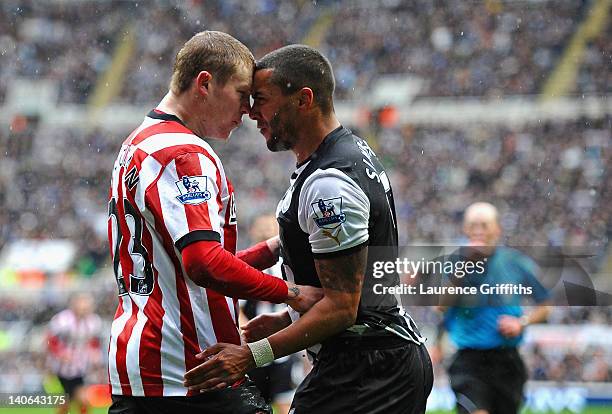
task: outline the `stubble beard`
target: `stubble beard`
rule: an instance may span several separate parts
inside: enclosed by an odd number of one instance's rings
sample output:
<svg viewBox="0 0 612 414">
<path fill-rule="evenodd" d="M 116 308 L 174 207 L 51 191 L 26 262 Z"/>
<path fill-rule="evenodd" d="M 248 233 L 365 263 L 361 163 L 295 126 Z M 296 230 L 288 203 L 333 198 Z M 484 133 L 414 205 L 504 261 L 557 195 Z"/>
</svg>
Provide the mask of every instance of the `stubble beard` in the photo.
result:
<svg viewBox="0 0 612 414">
<path fill-rule="evenodd" d="M 297 128 L 295 124 L 295 120 L 290 116 L 287 116 L 287 121 L 282 122 L 279 115 L 283 110 L 287 111 L 287 108 L 281 108 L 270 121 L 270 128 L 271 138 L 266 143 L 268 149 L 273 152 L 277 152 L 289 150 L 293 148 L 297 134 Z"/>
</svg>

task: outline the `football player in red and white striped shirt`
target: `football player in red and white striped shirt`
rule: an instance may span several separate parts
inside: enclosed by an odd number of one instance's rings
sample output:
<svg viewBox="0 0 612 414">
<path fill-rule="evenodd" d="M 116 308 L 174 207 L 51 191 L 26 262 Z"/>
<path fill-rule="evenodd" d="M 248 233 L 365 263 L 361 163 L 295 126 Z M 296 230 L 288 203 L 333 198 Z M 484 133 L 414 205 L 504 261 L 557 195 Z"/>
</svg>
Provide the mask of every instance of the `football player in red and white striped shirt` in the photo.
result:
<svg viewBox="0 0 612 414">
<path fill-rule="evenodd" d="M 218 342 L 241 343 L 237 322 L 237 298 L 248 298 L 288 304 L 298 311 L 305 311 L 321 297 L 320 289 L 296 286 L 257 270 L 269 268 L 278 259 L 278 238 L 268 240 L 236 254 L 236 212 L 234 190 L 217 155 L 203 137 L 226 139 L 249 111 L 249 98 L 254 62 L 253 56 L 243 44 L 227 34 L 209 31 L 197 34 L 184 45 L 177 55 L 169 91 L 158 106 L 147 115 L 142 123 L 123 143 L 113 169 L 109 199 L 109 241 L 119 292 L 119 305 L 112 325 L 109 349 L 109 375 L 113 404 L 108 412 L 268 412 L 269 408 L 250 381 L 241 380 L 230 387 L 203 394 L 195 393 L 183 385 L 183 374 L 203 362 L 195 356 Z M 140 397 L 185 397 L 181 398 L 144 398 Z"/>
<path fill-rule="evenodd" d="M 87 413 L 88 405 L 83 387 L 85 374 L 94 366 L 99 366 L 101 359 L 101 348 L 100 339 L 102 323 L 100 319 L 93 311 L 93 301 L 91 296 L 82 292 L 72 297 L 70 307 L 53 316 L 49 323 L 48 330 L 48 344 L 49 348 L 48 361 L 49 368 L 58 378 L 69 400 L 64 404 L 58 407 L 58 413 L 68 413 L 71 400 L 76 401 L 80 408 L 80 413 Z"/>
</svg>

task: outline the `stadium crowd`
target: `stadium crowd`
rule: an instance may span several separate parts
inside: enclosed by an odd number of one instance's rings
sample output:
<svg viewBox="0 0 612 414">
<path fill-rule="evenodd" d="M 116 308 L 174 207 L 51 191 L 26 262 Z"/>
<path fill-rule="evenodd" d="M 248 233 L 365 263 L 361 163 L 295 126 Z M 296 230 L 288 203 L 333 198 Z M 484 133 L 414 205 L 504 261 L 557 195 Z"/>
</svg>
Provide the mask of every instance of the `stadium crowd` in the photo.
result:
<svg viewBox="0 0 612 414">
<path fill-rule="evenodd" d="M 596 346 L 592 346 L 581 352 L 570 350 L 560 351 L 551 347 L 544 350 L 539 346 L 534 346 L 523 349 L 523 354 L 527 356 L 525 362 L 528 369 L 530 379 L 538 381 L 549 381 L 564 382 L 569 381 L 578 382 L 582 381 L 591 382 L 608 382 L 612 381 L 612 366 L 609 353 L 602 347 Z"/>
<path fill-rule="evenodd" d="M 479 125 L 450 128 L 403 125 L 397 128 L 382 128 L 369 142 L 383 160 L 394 186 L 401 244 L 461 242 L 461 211 L 474 199 L 492 200 L 501 210 L 506 242 L 516 245 L 570 245 L 587 247 L 596 253 L 603 252 L 610 235 L 610 170 L 610 118 L 508 127 Z M 85 132 L 78 130 L 26 127 L 18 132 L 14 129 L 0 138 L 0 152 L 5 154 L 0 179 L 2 236 L 0 246 L 19 238 L 66 238 L 74 240 L 79 250 L 74 267 L 75 274 L 91 274 L 108 265 L 105 206 L 108 192 L 108 172 L 123 135 L 98 129 Z M 226 143 L 212 143 L 226 162 L 226 171 L 236 187 L 241 247 L 249 245 L 248 227 L 257 216 L 273 211 L 288 182 L 288 176 L 295 166 L 291 154 L 272 154 L 267 151 L 262 137 L 254 130 L 243 127 Z M 588 349 L 580 353 L 543 351 L 537 348 L 525 348 L 531 379 L 611 381 L 612 355 L 604 350 Z M 32 304 L 9 299 L 0 303 L 3 322 L 32 320 L 28 329 L 34 332 L 42 330 L 47 318 L 64 303 L 52 298 Z M 551 323 L 571 324 L 582 323 L 612 324 L 612 314 L 609 309 L 570 308 L 551 316 Z M 98 295 L 98 312 L 110 322 L 116 299 L 116 287 L 110 278 L 106 289 Z M 422 325 L 435 325 L 437 317 L 429 310 L 411 311 Z M 31 375 L 19 379 L 33 385 L 40 362 L 34 362 L 23 365 Z M 7 374 L 14 371 L 13 362 L 19 358 L 3 359 Z"/>
<path fill-rule="evenodd" d="M 10 129 L 7 135 L 0 134 L 0 152 L 4 154 L 0 176 L 0 197 L 2 208 L 0 215 L 1 229 L 0 248 L 8 241 L 22 238 L 39 239 L 67 238 L 77 242 L 80 250 L 76 255 L 86 261 L 84 272 L 90 274 L 107 260 L 106 243 L 106 213 L 104 209 L 108 183 L 108 172 L 121 138 L 96 130 L 86 133 L 77 130 L 47 128 L 41 129 L 27 127 L 23 130 Z M 9 191 L 10 187 L 21 190 Z M 69 153 L 65 148 L 73 148 Z"/>
<path fill-rule="evenodd" d="M 11 0 L 0 2 L 0 102 L 4 102 L 8 84 L 17 77 L 56 80 L 59 86 L 59 103 L 87 103 L 96 83 L 111 62 L 117 43 L 126 30 L 135 30 L 135 48 L 117 102 L 143 106 L 143 116 L 167 87 L 172 59 L 180 40 L 203 28 L 228 31 L 246 43 L 257 56 L 286 43 L 302 41 L 318 17 L 329 12 L 331 19 L 319 46 L 335 66 L 339 99 L 363 99 L 376 74 L 408 73 L 425 80 L 422 96 L 491 96 L 538 93 L 585 11 L 585 2 L 561 0 L 551 8 L 549 2 L 384 1 L 372 2 L 321 1 L 318 7 L 307 1 L 209 1 L 203 9 L 200 1 L 135 3 L 116 0 L 54 3 L 54 8 L 33 0 Z M 605 250 L 612 232 L 611 118 L 505 126 L 480 124 L 446 127 L 403 125 L 361 131 L 384 162 L 394 187 L 401 244 L 461 242 L 461 213 L 473 200 L 486 199 L 500 208 L 505 242 L 514 245 L 585 246 L 597 255 Z M 66 238 L 74 241 L 78 249 L 73 271 L 79 275 L 91 275 L 108 266 L 107 217 L 108 175 L 121 142 L 134 125 L 127 125 L 124 133 L 36 125 L 36 120 L 17 117 L 9 129 L 0 128 L 0 250 L 14 240 Z M 258 215 L 272 212 L 287 186 L 295 159 L 289 154 L 269 154 L 262 137 L 253 129 L 242 127 L 227 144 L 213 144 L 237 190 L 239 248 L 250 245 L 247 228 Z M 0 390 L 37 389 L 44 362 L 40 353 L 45 323 L 65 303 L 58 296 L 33 301 L 4 297 L 0 303 Z M 606 349 L 587 349 L 580 353 L 525 347 L 531 379 L 563 381 L 612 381 L 612 354 Z M 588 45 L 574 92 L 581 94 L 610 94 L 611 25 Z M 572 308 L 552 313 L 551 324 L 612 324 L 611 309 Z M 97 313 L 110 322 L 116 305 L 116 287 L 110 278 L 97 296 Z M 25 335 L 29 341 L 21 352 L 7 351 L 8 326 L 26 320 Z M 428 309 L 411 312 L 420 324 L 436 324 L 437 316 Z M 105 381 L 105 373 L 94 373 L 94 380 Z M 129 25 L 137 15 L 140 25 Z"/>
<path fill-rule="evenodd" d="M 612 92 L 612 71 L 609 69 L 612 64 L 612 24 L 608 23 L 607 28 L 592 41 L 587 46 L 581 67 L 577 77 L 575 93 L 587 95 L 608 96 Z"/>
<path fill-rule="evenodd" d="M 459 239 L 461 211 L 471 200 L 488 199 L 502 210 L 502 224 L 506 234 L 506 242 L 513 245 L 564 245 L 601 247 L 606 243 L 610 214 L 609 209 L 602 208 L 610 203 L 609 185 L 610 137 L 610 120 L 592 121 L 581 120 L 573 122 L 536 124 L 518 128 L 475 126 L 463 128 L 408 127 L 383 130 L 378 138 L 379 152 L 394 172 L 392 177 L 398 196 L 397 206 L 403 243 L 411 243 L 453 240 Z"/>
<path fill-rule="evenodd" d="M 126 9 L 131 2 L 113 1 L 69 2 L 55 2 L 50 8 L 49 4 L 32 0 L 9 0 L 0 3 L 0 52 L 3 62 L 0 66 L 0 101 L 3 101 L 10 80 L 21 77 L 57 81 L 59 88 L 59 102 L 85 103 L 93 90 L 97 80 L 107 67 L 110 62 L 118 39 L 117 35 L 125 27 L 129 14 Z"/>
<path fill-rule="evenodd" d="M 11 0 L 0 3 L 0 52 L 4 61 L 0 68 L 0 100 L 5 97 L 8 80 L 21 77 L 57 81 L 59 85 L 59 103 L 86 103 L 94 89 L 97 81 L 111 63 L 116 46 L 130 32 L 135 35 L 135 42 L 118 102 L 152 105 L 165 92 L 177 47 L 180 41 L 205 28 L 230 32 L 250 46 L 255 55 L 259 56 L 284 44 L 299 42 L 320 10 L 310 2 L 288 2 L 266 1 L 253 2 L 231 1 L 184 2 L 180 1 L 131 2 L 116 0 L 96 0 L 85 2 L 54 2 L 54 6 L 32 0 Z"/>
<path fill-rule="evenodd" d="M 425 0 L 412 1 L 351 2 L 352 7 L 347 7 L 348 1 L 335 3 L 337 13 L 321 47 L 335 64 L 338 77 L 338 94 L 342 97 L 358 99 L 372 80 L 381 74 L 407 73 L 425 80 L 425 86 L 421 92 L 422 96 L 489 96 L 534 94 L 539 92 L 540 87 L 555 64 L 569 36 L 573 33 L 583 11 L 584 3 L 579 1 L 558 1 L 553 8 L 548 2 L 498 1 L 476 2 L 455 1 L 433 2 Z"/>
<path fill-rule="evenodd" d="M 101 74 L 110 66 L 115 48 L 126 34 L 132 32 L 136 43 L 116 102 L 151 105 L 167 87 L 171 64 L 179 41 L 204 28 L 230 32 L 250 47 L 256 57 L 282 45 L 305 41 L 313 27 L 319 29 L 318 46 L 334 63 L 338 83 L 336 96 L 340 99 L 360 99 L 378 74 L 406 73 L 424 81 L 420 96 L 482 96 L 521 95 L 538 93 L 587 9 L 587 1 L 560 0 L 551 8 L 548 2 L 502 1 L 466 2 L 459 0 L 435 2 L 425 0 L 357 1 L 283 2 L 271 0 L 251 2 L 232 1 L 182 2 L 127 2 L 115 0 L 97 0 L 85 2 L 59 2 L 50 8 L 38 2 L 10 0 L 0 4 L 0 50 L 7 63 L 0 66 L 0 81 L 20 77 L 57 80 L 60 86 L 60 102 L 82 103 L 87 101 Z M 609 71 L 604 69 L 610 58 L 611 30 L 607 29 L 589 46 L 579 78 L 577 93 L 599 94 L 609 86 Z M 327 24 L 315 25 L 321 15 L 330 16 Z M 0 98 L 5 94 L 7 82 L 0 82 Z"/>
<path fill-rule="evenodd" d="M 139 18 L 151 23 L 136 26 L 136 45 L 134 53 L 138 58 L 131 61 L 119 100 L 126 103 L 153 104 L 166 91 L 177 46 L 181 43 L 176 39 L 185 39 L 204 28 L 229 32 L 249 46 L 255 56 L 260 56 L 285 44 L 298 42 L 317 15 L 319 9 L 309 2 L 279 2 L 273 1 L 245 2 L 233 0 L 207 2 L 204 8 L 197 2 L 158 2 L 152 7 L 145 8 Z"/>
<path fill-rule="evenodd" d="M 384 128 L 369 141 L 387 167 L 394 188 L 401 245 L 425 243 L 448 243 L 461 241 L 461 212 L 474 199 L 488 199 L 501 209 L 506 243 L 521 246 L 584 246 L 600 254 L 606 246 L 610 230 L 612 194 L 609 190 L 611 156 L 610 119 L 538 124 L 518 127 L 475 125 L 458 128 L 447 128 L 404 125 L 397 128 Z M 27 128 L 19 133 L 11 131 L 5 136 L 0 135 L 0 151 L 5 154 L 0 179 L 0 221 L 2 228 L 0 247 L 8 241 L 23 238 L 66 238 L 80 241 L 80 256 L 89 258 L 97 267 L 106 261 L 106 206 L 108 190 L 108 172 L 123 135 L 98 129 L 83 133 L 79 130 L 44 128 L 33 130 Z M 290 154 L 278 155 L 267 152 L 263 139 L 253 130 L 243 126 L 226 144 L 212 143 L 226 161 L 226 170 L 238 189 L 237 202 L 240 221 L 240 246 L 249 245 L 247 227 L 257 215 L 274 211 L 276 203 L 285 190 L 294 163 Z M 25 147 L 13 144 L 31 140 Z"/>
</svg>

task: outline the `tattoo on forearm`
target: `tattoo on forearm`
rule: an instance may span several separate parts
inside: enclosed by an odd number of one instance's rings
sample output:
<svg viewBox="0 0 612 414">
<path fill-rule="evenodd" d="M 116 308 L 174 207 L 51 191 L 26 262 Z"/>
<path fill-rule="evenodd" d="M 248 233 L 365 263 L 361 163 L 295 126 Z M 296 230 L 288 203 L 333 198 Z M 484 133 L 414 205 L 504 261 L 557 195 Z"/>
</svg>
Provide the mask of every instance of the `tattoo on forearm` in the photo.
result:
<svg viewBox="0 0 612 414">
<path fill-rule="evenodd" d="M 289 290 L 287 291 L 291 292 L 292 295 L 291 298 L 296 298 L 300 295 L 300 291 L 298 287 L 296 286 L 294 286 L 287 289 Z"/>
<path fill-rule="evenodd" d="M 315 259 L 316 268 L 322 287 L 339 291 L 352 293 L 361 291 L 367 260 L 367 246 L 358 251 L 347 255 L 328 259 Z"/>
</svg>

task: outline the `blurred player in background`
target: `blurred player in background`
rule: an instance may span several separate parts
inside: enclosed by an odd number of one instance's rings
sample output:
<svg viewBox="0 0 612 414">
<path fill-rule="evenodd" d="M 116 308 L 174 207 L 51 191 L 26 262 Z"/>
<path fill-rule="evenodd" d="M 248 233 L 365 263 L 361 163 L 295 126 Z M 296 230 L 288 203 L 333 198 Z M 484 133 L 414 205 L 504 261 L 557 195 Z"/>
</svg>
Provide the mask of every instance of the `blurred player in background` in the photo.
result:
<svg viewBox="0 0 612 414">
<path fill-rule="evenodd" d="M 396 300 L 392 295 L 372 296 L 371 260 L 395 260 L 397 256 L 397 231 L 392 191 L 384 169 L 367 143 L 340 124 L 333 110 L 334 79 L 330 62 L 316 50 L 306 46 L 292 45 L 271 52 L 258 61 L 253 84 L 253 107 L 250 115 L 256 122 L 271 151 L 291 150 L 297 157 L 297 169 L 291 176 L 290 187 L 277 208 L 284 273 L 288 280 L 323 287 L 325 297 L 304 314 L 286 312 L 267 316 L 265 322 L 245 327 L 245 334 L 250 343 L 245 346 L 219 344 L 204 352 L 211 359 L 187 374 L 188 382 L 197 388 L 210 389 L 230 378 L 238 378 L 254 366 L 250 358 L 252 349 L 257 367 L 307 347 L 314 358 L 313 369 L 296 391 L 290 412 L 297 414 L 310 413 L 423 413 L 433 382 L 431 362 L 414 322 L 401 313 Z M 399 283 L 395 274 L 375 281 L 390 286 Z"/>
<path fill-rule="evenodd" d="M 119 293 L 119 305 L 112 325 L 109 352 L 109 372 L 113 403 L 109 413 L 153 412 L 158 413 L 242 413 L 271 412 L 256 387 L 243 376 L 203 395 L 183 384 L 184 373 L 201 363 L 200 352 L 219 341 L 240 345 L 237 298 L 249 298 L 277 303 L 285 302 L 303 312 L 320 298 L 320 291 L 310 287 L 300 287 L 256 270 L 271 267 L 278 259 L 278 239 L 265 241 L 235 256 L 237 215 L 233 188 L 218 157 L 203 138 L 227 139 L 250 108 L 249 98 L 254 62 L 251 52 L 241 43 L 225 33 L 206 31 L 193 36 L 177 53 L 169 91 L 157 107 L 146 116 L 143 122 L 123 143 L 113 169 L 110 193 L 108 234 Z"/>
<path fill-rule="evenodd" d="M 533 287 L 533 297 L 537 304 L 528 314 L 524 314 L 520 305 L 520 298 L 515 294 L 511 304 L 482 307 L 467 307 L 453 306 L 445 309 L 444 319 L 433 354 L 436 361 L 441 357 L 440 343 L 445 328 L 458 349 L 448 370 L 452 389 L 456 396 L 458 413 L 479 414 L 517 414 L 523 397 L 523 387 L 527 379 L 527 372 L 517 349 L 525 329 L 530 324 L 545 321 L 549 312 L 546 302 L 549 294 L 536 279 L 537 270 L 535 262 L 516 250 L 497 245 L 502 233 L 497 209 L 489 203 L 477 202 L 466 208 L 464 219 L 464 231 L 469 240 L 469 245 L 478 252 L 479 259 L 486 259 L 485 273 L 478 277 L 490 284 L 509 282 Z"/>
<path fill-rule="evenodd" d="M 298 357 L 292 355 L 277 359 L 268 365 L 260 368 L 256 368 L 248 373 L 250 377 L 261 391 L 264 399 L 274 405 L 276 414 L 288 414 L 293 394 L 292 368 Z M 286 311 L 286 306 L 272 303 L 252 300 L 245 300 L 241 307 L 241 321 L 240 326 L 249 332 L 249 326 L 248 321 L 260 315 Z M 275 217 L 271 214 L 259 216 L 255 219 L 249 231 L 251 241 L 258 242 L 278 237 L 278 224 Z M 272 268 L 264 270 L 268 273 L 282 278 L 280 263 L 276 263 Z"/>
<path fill-rule="evenodd" d="M 50 321 L 48 331 L 48 344 L 49 348 L 48 361 L 49 368 L 57 377 L 68 397 L 67 402 L 58 408 L 58 413 L 64 414 L 69 411 L 71 402 L 76 402 L 79 407 L 81 413 L 86 413 L 88 409 L 88 404 L 84 386 L 84 381 L 88 371 L 101 363 L 101 350 L 100 346 L 101 326 L 101 319 L 93 312 L 94 306 L 92 297 L 88 294 L 78 293 L 70 300 L 70 307 L 55 315 Z"/>
</svg>

